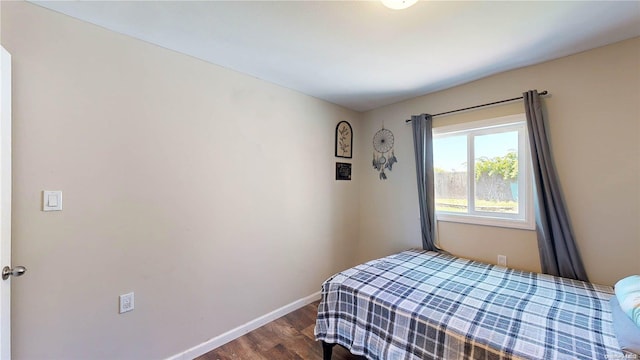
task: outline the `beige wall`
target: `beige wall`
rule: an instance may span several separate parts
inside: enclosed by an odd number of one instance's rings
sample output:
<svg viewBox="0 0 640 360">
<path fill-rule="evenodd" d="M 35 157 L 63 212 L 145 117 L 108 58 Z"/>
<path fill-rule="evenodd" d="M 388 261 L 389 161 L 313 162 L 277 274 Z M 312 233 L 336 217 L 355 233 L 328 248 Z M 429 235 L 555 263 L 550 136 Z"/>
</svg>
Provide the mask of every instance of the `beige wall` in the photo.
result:
<svg viewBox="0 0 640 360">
<path fill-rule="evenodd" d="M 171 356 L 319 290 L 321 282 L 331 274 L 352 265 L 357 228 L 358 193 L 354 182 L 334 181 L 334 130 L 340 120 L 348 120 L 358 132 L 360 114 L 259 80 L 90 25 L 28 3 L 2 1 L 2 44 L 13 55 L 13 170 L 13 263 L 28 266 L 28 274 L 13 283 L 13 359 L 156 359 Z M 41 190 L 63 190 L 63 212 L 41 212 Z M 121 316 L 117 312 L 118 295 L 135 290 L 136 310 Z"/>
<path fill-rule="evenodd" d="M 403 122 L 413 114 L 441 112 L 516 96 L 529 89 L 548 90 L 551 95 L 544 98 L 549 127 L 551 147 L 577 242 L 591 281 L 610 285 L 623 276 L 640 273 L 640 131 L 640 37 L 608 46 L 542 64 L 503 73 L 464 85 L 367 112 L 359 136 L 360 156 L 368 161 L 372 157 L 370 139 L 383 123 L 395 133 L 396 155 L 399 160 L 386 182 L 379 181 L 371 166 L 360 167 L 360 236 L 358 250 L 361 260 L 377 257 L 408 247 L 420 247 L 411 128 Z M 508 255 L 509 266 L 535 271 L 540 269 L 535 232 L 439 222 L 440 245 L 455 254 L 494 263 L 498 254 Z M 521 102 L 452 116 L 434 118 L 434 126 L 524 112 Z"/>
</svg>

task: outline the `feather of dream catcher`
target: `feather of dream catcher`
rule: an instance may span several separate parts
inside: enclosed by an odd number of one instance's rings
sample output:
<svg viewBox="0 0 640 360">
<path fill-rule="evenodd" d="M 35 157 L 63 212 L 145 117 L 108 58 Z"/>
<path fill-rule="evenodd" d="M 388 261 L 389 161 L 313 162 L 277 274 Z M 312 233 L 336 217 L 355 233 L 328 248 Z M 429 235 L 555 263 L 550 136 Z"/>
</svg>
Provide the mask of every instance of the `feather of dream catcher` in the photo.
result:
<svg viewBox="0 0 640 360">
<path fill-rule="evenodd" d="M 387 176 L 384 169 L 391 171 L 394 163 L 398 162 L 393 150 L 394 140 L 394 135 L 389 129 L 385 129 L 383 124 L 381 131 L 380 129 L 373 137 L 373 146 L 374 148 L 372 165 L 374 169 L 378 171 L 380 180 L 386 180 Z M 388 159 L 387 156 L 391 153 Z"/>
</svg>

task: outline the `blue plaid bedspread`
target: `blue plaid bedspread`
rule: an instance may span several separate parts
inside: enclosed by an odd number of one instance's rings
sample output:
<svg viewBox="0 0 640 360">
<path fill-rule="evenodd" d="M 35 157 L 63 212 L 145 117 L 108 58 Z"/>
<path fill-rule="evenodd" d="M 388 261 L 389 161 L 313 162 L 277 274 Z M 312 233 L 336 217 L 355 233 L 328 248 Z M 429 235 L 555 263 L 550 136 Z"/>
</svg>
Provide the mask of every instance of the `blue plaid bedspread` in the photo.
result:
<svg viewBox="0 0 640 360">
<path fill-rule="evenodd" d="M 315 330 L 317 340 L 339 344 L 349 349 L 353 354 L 362 355 L 371 360 L 424 359 L 624 359 L 612 329 L 611 312 L 607 302 L 613 294 L 612 288 L 579 281 L 500 267 L 438 253 L 419 250 L 408 250 L 385 258 L 374 260 L 339 273 L 324 282 Z"/>
</svg>

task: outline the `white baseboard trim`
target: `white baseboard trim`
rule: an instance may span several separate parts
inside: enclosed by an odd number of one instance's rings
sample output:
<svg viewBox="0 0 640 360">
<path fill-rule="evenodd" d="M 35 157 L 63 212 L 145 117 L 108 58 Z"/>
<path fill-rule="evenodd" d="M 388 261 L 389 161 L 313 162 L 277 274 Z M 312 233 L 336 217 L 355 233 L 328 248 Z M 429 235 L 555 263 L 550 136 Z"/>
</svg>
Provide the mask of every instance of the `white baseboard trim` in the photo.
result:
<svg viewBox="0 0 640 360">
<path fill-rule="evenodd" d="M 191 360 L 206 353 L 227 343 L 274 320 L 320 299 L 320 291 L 286 305 L 269 313 L 248 322 L 247 323 L 206 341 L 183 352 L 172 356 L 165 360 Z"/>
</svg>

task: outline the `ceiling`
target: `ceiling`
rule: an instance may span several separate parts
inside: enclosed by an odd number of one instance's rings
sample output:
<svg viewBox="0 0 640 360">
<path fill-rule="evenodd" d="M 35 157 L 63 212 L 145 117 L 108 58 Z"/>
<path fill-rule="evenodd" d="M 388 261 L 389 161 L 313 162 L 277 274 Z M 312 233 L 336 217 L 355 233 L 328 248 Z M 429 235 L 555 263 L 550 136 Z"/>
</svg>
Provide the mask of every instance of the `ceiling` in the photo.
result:
<svg viewBox="0 0 640 360">
<path fill-rule="evenodd" d="M 295 90 L 358 111 L 364 111 L 468 82 L 500 72 L 565 56 L 640 35 L 640 1 L 421 1 L 407 10 L 388 10 L 378 1 L 46 1 L 31 1 L 36 4 L 106 28 Z"/>
</svg>

